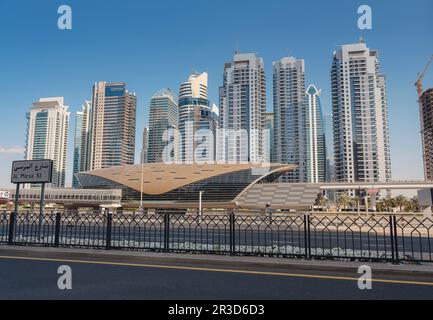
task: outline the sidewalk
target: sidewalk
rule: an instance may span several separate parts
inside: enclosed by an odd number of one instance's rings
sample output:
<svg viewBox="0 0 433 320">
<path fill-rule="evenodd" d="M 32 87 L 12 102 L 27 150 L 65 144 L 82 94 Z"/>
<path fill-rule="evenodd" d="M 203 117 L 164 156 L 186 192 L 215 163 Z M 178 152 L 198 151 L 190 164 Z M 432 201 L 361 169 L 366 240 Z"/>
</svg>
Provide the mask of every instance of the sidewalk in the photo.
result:
<svg viewBox="0 0 433 320">
<path fill-rule="evenodd" d="M 322 260 L 287 259 L 279 258 L 255 257 L 212 255 L 202 255 L 167 253 L 144 252 L 128 251 L 110 251 L 86 249 L 53 248 L 39 247 L 5 246 L 3 244 L 0 248 L 0 256 L 10 256 L 36 258 L 42 258 L 66 260 L 94 260 L 110 262 L 116 261 L 120 261 L 132 263 L 151 263 L 156 264 L 166 262 L 176 263 L 207 264 L 211 264 L 216 266 L 249 267 L 259 266 L 262 267 L 280 269 L 295 269 L 299 271 L 322 271 L 326 270 L 331 271 L 349 272 L 353 273 L 362 265 L 368 265 L 377 273 L 395 274 L 395 275 L 412 273 L 415 275 L 425 275 L 433 277 L 433 263 L 429 264 L 404 264 L 396 265 L 389 263 L 350 262 Z"/>
</svg>

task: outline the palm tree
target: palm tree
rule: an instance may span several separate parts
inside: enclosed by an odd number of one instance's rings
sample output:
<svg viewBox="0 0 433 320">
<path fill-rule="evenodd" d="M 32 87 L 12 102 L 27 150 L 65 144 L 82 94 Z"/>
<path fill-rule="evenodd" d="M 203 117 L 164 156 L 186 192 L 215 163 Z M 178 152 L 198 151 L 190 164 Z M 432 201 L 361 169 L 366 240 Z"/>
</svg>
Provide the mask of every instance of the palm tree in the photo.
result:
<svg viewBox="0 0 433 320">
<path fill-rule="evenodd" d="M 361 200 L 359 196 L 356 196 L 351 199 L 350 204 L 353 208 L 355 208 L 359 209 L 360 207 L 360 202 Z"/>
<path fill-rule="evenodd" d="M 408 212 L 418 212 L 420 211 L 419 202 L 417 197 L 413 197 L 412 199 L 407 199 L 405 203 L 405 211 Z"/>
<path fill-rule="evenodd" d="M 406 197 L 402 196 L 404 195 L 400 195 L 395 198 L 395 204 L 398 208 L 399 206 L 399 210 L 401 213 L 403 206 L 405 206 L 406 202 Z"/>
<path fill-rule="evenodd" d="M 349 205 L 351 199 L 349 195 L 345 192 L 344 192 L 339 196 L 338 203 L 339 210 L 342 206 L 344 210 L 347 210 L 347 206 Z"/>
<path fill-rule="evenodd" d="M 382 202 L 384 207 L 386 208 L 387 212 L 389 212 L 392 207 L 393 209 L 394 205 L 394 199 L 392 199 L 389 195 L 383 199 Z"/>
</svg>

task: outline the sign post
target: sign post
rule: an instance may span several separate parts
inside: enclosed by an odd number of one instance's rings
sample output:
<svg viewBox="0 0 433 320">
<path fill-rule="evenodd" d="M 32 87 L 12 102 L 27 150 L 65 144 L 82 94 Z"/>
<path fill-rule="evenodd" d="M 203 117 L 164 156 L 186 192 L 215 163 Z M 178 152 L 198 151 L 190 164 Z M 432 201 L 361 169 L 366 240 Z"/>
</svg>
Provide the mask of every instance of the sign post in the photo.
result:
<svg viewBox="0 0 433 320">
<path fill-rule="evenodd" d="M 18 182 L 16 185 L 15 202 L 15 208 L 14 210 L 16 216 L 18 213 L 19 197 L 20 184 Z"/>
<path fill-rule="evenodd" d="M 42 184 L 41 189 L 40 209 L 39 216 L 39 237 L 42 237 L 42 226 L 44 213 L 45 199 L 45 187 L 46 183 L 52 183 L 53 160 L 29 160 L 27 161 L 14 161 L 12 165 L 11 183 L 16 184 L 15 205 L 15 221 L 18 215 L 19 203 L 19 196 L 20 184 Z M 13 236 L 13 227 L 15 223 L 11 223 L 11 228 L 10 237 Z"/>
</svg>

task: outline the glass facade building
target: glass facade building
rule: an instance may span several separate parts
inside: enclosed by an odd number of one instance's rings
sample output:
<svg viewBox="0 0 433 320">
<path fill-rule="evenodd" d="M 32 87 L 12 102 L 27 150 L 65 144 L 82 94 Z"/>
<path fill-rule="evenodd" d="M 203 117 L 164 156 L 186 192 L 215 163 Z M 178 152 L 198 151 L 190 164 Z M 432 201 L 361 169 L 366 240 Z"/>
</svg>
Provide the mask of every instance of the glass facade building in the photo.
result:
<svg viewBox="0 0 433 320">
<path fill-rule="evenodd" d="M 206 72 L 201 74 L 192 73 L 187 81 L 180 86 L 179 99 L 179 157 L 179 161 L 183 163 L 210 162 L 215 162 L 216 138 L 215 139 L 217 122 L 216 116 L 212 111 L 209 104 L 207 88 L 208 84 L 208 75 Z"/>
<path fill-rule="evenodd" d="M 99 169 L 114 166 L 133 164 L 135 159 L 135 141 L 136 119 L 136 95 L 128 91 L 125 83 L 115 83 L 97 82 L 93 88 L 93 93 L 90 128 L 91 149 L 90 150 L 91 156 L 90 169 Z"/>
<path fill-rule="evenodd" d="M 91 109 L 91 101 L 85 101 L 83 105 L 81 111 L 76 112 L 75 138 L 74 145 L 74 156 L 73 177 L 73 181 L 72 186 L 75 188 L 79 187 L 78 181 L 75 175 L 76 173 L 85 171 L 89 170 L 90 166 L 90 131 Z"/>
<path fill-rule="evenodd" d="M 307 88 L 306 95 L 306 143 L 307 153 L 306 151 L 307 159 L 307 182 L 312 183 L 320 183 L 326 181 L 326 142 L 325 137 L 323 115 L 320 100 L 320 91 L 312 84 Z"/>
<path fill-rule="evenodd" d="M 175 162 L 178 160 L 178 109 L 177 98 L 170 89 L 163 89 L 155 94 L 151 99 L 149 113 L 149 127 L 148 150 L 148 163 Z"/>
<path fill-rule="evenodd" d="M 307 181 L 307 172 L 306 167 L 307 163 L 306 146 L 306 130 L 305 67 L 304 60 L 293 58 L 295 57 L 285 57 L 280 60 L 273 63 L 273 80 L 274 126 L 275 162 L 280 163 L 294 164 L 299 167 L 281 178 L 283 182 L 291 182 L 298 183 Z"/>
<path fill-rule="evenodd" d="M 217 160 L 221 162 L 234 163 L 250 162 L 255 163 L 261 163 L 265 161 L 265 141 L 264 132 L 266 128 L 266 80 L 263 59 L 254 54 L 242 54 L 238 53 L 234 56 L 233 61 L 225 64 L 223 78 L 223 84 L 220 88 L 220 96 L 219 127 L 217 139 Z"/>
<path fill-rule="evenodd" d="M 56 188 L 61 187 L 65 187 L 66 169 L 67 149 L 69 122 L 69 116 L 68 107 L 64 105 L 64 101 L 63 97 L 55 97 L 51 98 L 42 98 L 33 104 L 27 116 L 28 123 L 27 130 L 26 153 L 25 160 L 39 160 L 48 159 L 53 160 L 53 178 L 50 187 Z"/>
</svg>

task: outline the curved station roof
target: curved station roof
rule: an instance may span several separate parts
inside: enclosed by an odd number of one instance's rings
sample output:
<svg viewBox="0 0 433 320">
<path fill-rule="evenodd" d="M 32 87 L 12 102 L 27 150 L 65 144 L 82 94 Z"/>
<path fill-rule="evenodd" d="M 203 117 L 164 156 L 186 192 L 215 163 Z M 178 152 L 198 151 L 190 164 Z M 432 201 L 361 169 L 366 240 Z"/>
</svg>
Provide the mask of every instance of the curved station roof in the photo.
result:
<svg viewBox="0 0 433 320">
<path fill-rule="evenodd" d="M 264 182 L 274 182 L 281 174 L 295 169 L 295 165 L 268 164 L 166 164 L 152 164 L 121 166 L 79 173 L 75 175 L 83 188 L 119 188 L 123 190 L 123 202 L 138 202 L 142 195 L 146 204 L 165 205 L 176 203 L 183 203 L 186 207 L 188 202 L 197 206 L 199 191 L 203 191 L 203 205 L 218 202 L 234 203 L 234 199 L 254 184 Z"/>
</svg>

